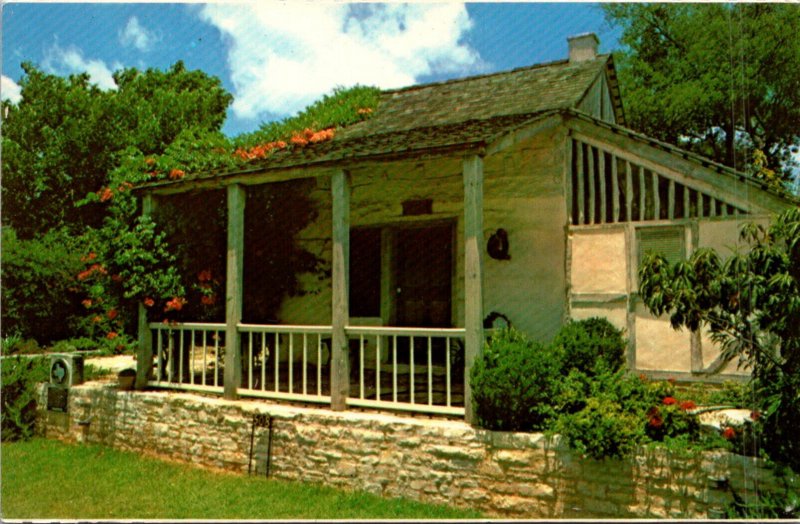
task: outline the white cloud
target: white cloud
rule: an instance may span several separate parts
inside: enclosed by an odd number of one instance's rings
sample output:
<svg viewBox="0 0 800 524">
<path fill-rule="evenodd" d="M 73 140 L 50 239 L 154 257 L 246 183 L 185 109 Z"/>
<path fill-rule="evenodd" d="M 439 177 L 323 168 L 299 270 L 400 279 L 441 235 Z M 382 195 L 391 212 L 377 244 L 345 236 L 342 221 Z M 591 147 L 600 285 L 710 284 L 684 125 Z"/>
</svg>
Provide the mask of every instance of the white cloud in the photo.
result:
<svg viewBox="0 0 800 524">
<path fill-rule="evenodd" d="M 350 86 L 358 83 L 388 88 L 413 84 L 420 76 L 437 73 L 466 72 L 476 68 L 480 60 L 476 51 L 460 41 L 472 25 L 464 4 L 373 4 L 268 2 L 263 4 L 237 5 L 226 4 L 206 5 L 200 12 L 201 18 L 218 28 L 225 36 L 229 45 L 228 60 L 235 93 L 233 111 L 239 118 L 256 118 L 265 113 L 292 114 L 338 85 Z"/>
<path fill-rule="evenodd" d="M 160 38 L 152 31 L 148 30 L 140 24 L 137 16 L 132 16 L 128 21 L 124 29 L 118 33 L 120 43 L 125 46 L 132 46 L 143 52 L 149 51 Z"/>
<path fill-rule="evenodd" d="M 8 100 L 13 104 L 17 104 L 21 99 L 21 87 L 12 79 L 4 75 L 0 75 L 0 97 L 4 100 Z"/>
<path fill-rule="evenodd" d="M 93 60 L 84 58 L 82 51 L 79 48 L 73 47 L 66 49 L 61 48 L 58 44 L 55 44 L 46 51 L 43 66 L 45 70 L 52 73 L 61 75 L 82 73 L 85 72 L 89 74 L 90 81 L 102 89 L 115 89 L 117 87 L 112 75 L 112 71 L 102 60 Z"/>
</svg>

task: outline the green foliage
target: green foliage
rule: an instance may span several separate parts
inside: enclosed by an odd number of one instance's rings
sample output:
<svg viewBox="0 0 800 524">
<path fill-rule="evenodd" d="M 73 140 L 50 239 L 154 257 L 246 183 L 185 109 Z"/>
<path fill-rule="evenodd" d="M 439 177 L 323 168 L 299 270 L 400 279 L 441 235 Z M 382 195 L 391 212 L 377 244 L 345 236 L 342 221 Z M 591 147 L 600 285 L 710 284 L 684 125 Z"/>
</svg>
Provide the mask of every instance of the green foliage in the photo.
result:
<svg viewBox="0 0 800 524">
<path fill-rule="evenodd" d="M 712 338 L 721 345 L 723 356 L 735 359 L 752 371 L 753 409 L 763 414 L 765 446 L 774 459 L 785 461 L 796 469 L 800 469 L 800 443 L 795 435 L 800 423 L 800 289 L 800 209 L 792 209 L 775 218 L 768 228 L 751 224 L 744 227 L 741 233 L 751 246 L 746 253 L 735 254 L 723 262 L 712 250 L 704 249 L 697 250 L 688 261 L 671 266 L 662 257 L 650 257 L 645 260 L 640 275 L 640 293 L 647 307 L 656 315 L 669 314 L 673 327 L 685 326 L 694 330 L 705 324 L 711 332 Z"/>
<path fill-rule="evenodd" d="M 86 226 L 99 227 L 106 213 L 105 206 L 98 203 L 76 208 L 73 203 L 109 184 L 109 173 L 119 166 L 124 152 L 132 148 L 144 155 L 161 154 L 184 131 L 190 129 L 218 132 L 224 120 L 226 108 L 233 98 L 222 88 L 219 80 L 199 71 L 189 71 L 179 62 L 166 71 L 125 69 L 114 74 L 118 89 L 104 91 L 91 84 L 86 73 L 65 78 L 43 72 L 30 64 L 22 64 L 26 75 L 20 80 L 22 99 L 17 105 L 2 103 L 7 115 L 3 123 L 2 154 L 2 202 L 4 224 L 13 226 L 21 237 L 26 239 L 51 229 L 66 226 L 79 230 Z"/>
<path fill-rule="evenodd" d="M 729 166 L 741 169 L 747 165 L 754 174 L 764 176 L 766 166 L 780 172 L 784 161 L 783 176 L 789 176 L 789 149 L 798 145 L 797 123 L 800 118 L 800 47 L 800 9 L 794 4 L 714 3 L 683 3 L 657 4 L 617 3 L 603 5 L 607 20 L 622 29 L 621 43 L 626 47 L 616 58 L 628 125 L 651 136 L 688 148 Z M 758 159 L 756 150 L 763 152 L 764 158 Z"/>
<path fill-rule="evenodd" d="M 550 399 L 557 398 L 560 369 L 560 357 L 552 347 L 529 341 L 525 335 L 513 329 L 507 329 L 494 334 L 482 354 L 473 365 L 470 378 L 477 417 L 481 426 L 491 429 L 507 431 L 526 431 L 543 428 L 545 423 L 556 414 Z"/>
<path fill-rule="evenodd" d="M 620 369 L 624 363 L 626 344 L 621 331 L 616 328 L 605 318 L 594 317 L 589 319 L 578 321 L 571 321 L 560 330 L 553 342 L 558 348 L 563 357 L 566 369 L 574 369 L 590 376 L 606 372 L 614 372 Z"/>
<path fill-rule="evenodd" d="M 621 457 L 634 450 L 636 446 L 642 439 L 642 426 L 639 419 L 634 415 L 626 411 L 617 403 L 607 399 L 592 397 L 587 400 L 583 409 L 575 413 L 562 416 L 556 424 L 556 429 L 568 442 L 570 446 L 578 452 L 596 459 L 606 458 Z"/>
<path fill-rule="evenodd" d="M 13 358 L 4 358 L 0 363 L 2 370 L 2 410 L 0 410 L 0 426 L 1 430 L 0 439 L 5 442 L 28 439 L 33 435 L 36 412 L 36 384 L 49 380 L 49 367 L 47 359 L 22 357 L 17 356 Z"/>
<path fill-rule="evenodd" d="M 29 240 L 20 239 L 12 227 L 4 226 L 2 230 L 2 264 L 0 282 L 2 289 L 2 314 L 4 334 L 16 334 L 24 338 L 34 337 L 43 343 L 68 336 L 75 324 L 69 320 L 80 313 L 80 299 L 75 288 L 74 277 L 81 263 L 76 253 L 76 240 L 61 230 L 52 230 L 41 237 Z"/>
<path fill-rule="evenodd" d="M 375 87 L 358 85 L 350 88 L 339 87 L 335 88 L 332 93 L 324 95 L 322 99 L 316 101 L 299 113 L 280 121 L 266 123 L 256 132 L 240 136 L 235 142 L 239 146 L 250 146 L 261 143 L 279 140 L 287 140 L 295 132 L 307 129 L 322 129 L 342 127 L 356 123 L 367 118 L 374 112 L 378 105 L 381 90 Z"/>
</svg>

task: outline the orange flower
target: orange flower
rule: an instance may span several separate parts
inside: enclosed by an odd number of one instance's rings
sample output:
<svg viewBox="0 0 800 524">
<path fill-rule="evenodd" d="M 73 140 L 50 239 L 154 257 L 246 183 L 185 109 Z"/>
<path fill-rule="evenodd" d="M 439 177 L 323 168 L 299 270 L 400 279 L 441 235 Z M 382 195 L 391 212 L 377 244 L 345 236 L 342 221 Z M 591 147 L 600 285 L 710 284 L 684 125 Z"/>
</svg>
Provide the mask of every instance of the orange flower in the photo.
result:
<svg viewBox="0 0 800 524">
<path fill-rule="evenodd" d="M 97 315 L 93 317 L 92 320 L 95 323 L 99 323 L 103 320 L 101 316 Z"/>
<path fill-rule="evenodd" d="M 87 308 L 91 307 L 92 305 L 92 300 L 90 299 L 85 299 L 82 301 L 82 305 Z"/>
<path fill-rule="evenodd" d="M 101 202 L 105 202 L 112 199 L 114 195 L 112 190 L 109 188 L 102 188 L 101 190 L 96 193 L 99 197 Z"/>
<path fill-rule="evenodd" d="M 181 310 L 183 306 L 187 303 L 186 299 L 181 297 L 175 297 L 166 303 L 164 310 L 166 312 L 173 310 L 177 311 Z"/>
<path fill-rule="evenodd" d="M 116 332 L 112 331 L 111 331 L 107 333 L 106 338 L 110 340 L 111 340 L 115 339 L 118 335 Z"/>
<path fill-rule="evenodd" d="M 147 307 L 152 307 L 154 304 L 154 300 L 150 297 L 145 297 L 145 299 L 143 301 L 144 306 Z"/>
<path fill-rule="evenodd" d="M 373 111 L 373 109 L 368 107 L 364 108 L 360 108 L 357 110 L 357 114 L 362 115 L 367 115 L 372 113 Z"/>
<path fill-rule="evenodd" d="M 666 397 L 662 400 L 662 401 L 664 405 L 672 405 L 676 404 L 677 400 L 673 397 L 670 396 Z"/>
<path fill-rule="evenodd" d="M 118 315 L 118 311 L 116 309 L 112 309 L 107 312 L 107 317 L 111 320 L 115 319 Z"/>
<path fill-rule="evenodd" d="M 729 426 L 724 429 L 722 436 L 727 440 L 731 440 L 736 436 L 736 432 L 734 428 L 733 428 Z"/>
<path fill-rule="evenodd" d="M 281 140 L 280 140 L 275 143 L 277 148 L 279 149 L 283 149 L 287 147 L 287 143 L 285 141 Z"/>
<path fill-rule="evenodd" d="M 308 142 L 308 139 L 307 139 L 299 134 L 296 133 L 291 137 L 290 142 L 295 145 L 301 147 L 305 146 Z"/>
<path fill-rule="evenodd" d="M 156 162 L 154 158 L 150 157 L 149 157 L 145 159 L 145 163 L 148 165 L 152 165 Z"/>
<path fill-rule="evenodd" d="M 186 173 L 182 170 L 178 169 L 172 169 L 169 174 L 169 178 L 172 180 L 178 180 L 184 178 L 185 174 Z"/>
<path fill-rule="evenodd" d="M 212 279 L 212 275 L 210 270 L 208 269 L 204 269 L 198 273 L 198 281 L 202 282 L 206 282 L 211 280 Z"/>
</svg>

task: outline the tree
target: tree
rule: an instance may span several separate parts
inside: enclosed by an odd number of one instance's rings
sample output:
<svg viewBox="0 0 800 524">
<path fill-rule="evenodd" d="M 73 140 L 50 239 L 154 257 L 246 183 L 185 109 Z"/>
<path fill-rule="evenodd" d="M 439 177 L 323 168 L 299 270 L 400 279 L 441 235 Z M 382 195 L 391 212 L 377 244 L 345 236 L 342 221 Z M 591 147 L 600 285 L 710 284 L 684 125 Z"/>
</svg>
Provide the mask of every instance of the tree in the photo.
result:
<svg viewBox="0 0 800 524">
<path fill-rule="evenodd" d="M 761 150 L 766 156 L 766 166 L 787 176 L 790 150 L 800 144 L 800 38 L 800 5 L 739 3 L 733 4 L 604 4 L 607 21 L 622 28 L 621 42 L 626 48 L 618 54 L 620 86 L 626 105 L 626 117 L 630 126 L 649 135 L 693 150 L 729 166 L 759 172 L 761 166 L 752 166 L 755 150 Z"/>
<path fill-rule="evenodd" d="M 669 314 L 673 328 L 684 326 L 692 330 L 707 326 L 714 341 L 720 344 L 724 356 L 738 359 L 740 364 L 750 368 L 757 395 L 755 408 L 761 412 L 765 431 L 765 447 L 774 456 L 800 471 L 800 442 L 796 434 L 800 424 L 800 208 L 795 208 L 775 218 L 769 228 L 750 224 L 742 228 L 742 237 L 750 244 L 747 252 L 735 254 L 723 261 L 712 249 L 698 249 L 689 260 L 670 266 L 662 256 L 647 256 L 640 273 L 640 293 L 645 304 L 656 315 Z"/>
<path fill-rule="evenodd" d="M 99 227 L 105 214 L 105 208 L 96 204 L 77 208 L 74 203 L 109 183 L 109 174 L 118 167 L 127 148 L 134 147 L 145 155 L 162 154 L 185 128 L 213 132 L 219 131 L 232 98 L 222 87 L 219 80 L 200 71 L 187 71 L 180 61 L 167 71 L 124 69 L 113 74 L 118 89 L 104 91 L 91 84 L 87 74 L 73 75 L 67 78 L 45 73 L 29 63 L 22 64 L 26 76 L 20 81 L 22 98 L 15 106 L 4 100 L 2 109 L 8 113 L 3 124 L 2 151 L 2 200 L 4 225 L 11 225 L 22 239 L 27 239 L 55 227 L 68 226 L 78 231 L 85 226 Z"/>
</svg>

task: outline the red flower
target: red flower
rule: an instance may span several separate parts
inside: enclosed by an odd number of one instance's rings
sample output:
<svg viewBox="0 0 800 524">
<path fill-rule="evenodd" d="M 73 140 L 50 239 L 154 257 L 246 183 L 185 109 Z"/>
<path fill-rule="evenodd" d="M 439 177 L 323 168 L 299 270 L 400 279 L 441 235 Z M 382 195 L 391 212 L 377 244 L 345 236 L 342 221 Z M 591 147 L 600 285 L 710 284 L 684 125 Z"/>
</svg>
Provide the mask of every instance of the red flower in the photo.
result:
<svg viewBox="0 0 800 524">
<path fill-rule="evenodd" d="M 112 281 L 117 282 L 121 282 L 122 280 L 122 279 L 121 275 L 117 274 L 113 274 L 111 277 Z"/>
<path fill-rule="evenodd" d="M 209 306 L 214 304 L 216 300 L 216 296 L 214 295 L 203 295 L 201 298 L 201 304 Z"/>
<path fill-rule="evenodd" d="M 652 416 L 651 416 L 648 423 L 651 427 L 656 428 L 660 428 L 663 424 L 663 419 L 658 415 L 654 415 Z"/>
<path fill-rule="evenodd" d="M 198 273 L 197 277 L 199 282 L 206 282 L 211 280 L 212 279 L 212 275 L 210 270 L 208 269 L 204 269 Z"/>
<path fill-rule="evenodd" d="M 92 300 L 90 299 L 85 299 L 82 301 L 82 305 L 87 308 L 91 307 L 92 305 Z"/>
<path fill-rule="evenodd" d="M 106 338 L 110 340 L 111 340 L 115 339 L 118 335 L 116 332 L 112 331 L 111 331 L 107 333 Z"/>
<path fill-rule="evenodd" d="M 673 405 L 677 403 L 677 401 L 674 397 L 668 396 L 663 399 L 662 402 L 665 405 Z"/>
<path fill-rule="evenodd" d="M 735 429 L 729 426 L 724 429 L 724 430 L 722 434 L 723 437 L 728 440 L 735 438 L 736 434 L 736 433 Z"/>
<path fill-rule="evenodd" d="M 695 403 L 693 401 L 689 400 L 688 401 L 684 401 L 680 403 L 680 408 L 685 411 L 693 410 L 697 407 Z"/>
<path fill-rule="evenodd" d="M 165 312 L 170 312 L 168 311 L 174 310 L 178 311 L 182 309 L 182 308 L 187 302 L 185 298 L 179 297 L 174 297 L 172 300 L 168 301 L 164 309 Z"/>
<path fill-rule="evenodd" d="M 151 307 L 154 305 L 154 301 L 152 298 L 148 297 L 146 297 L 143 301 L 144 306 L 147 307 Z"/>
<path fill-rule="evenodd" d="M 107 317 L 111 320 L 115 319 L 118 315 L 118 311 L 116 309 L 112 309 L 107 312 Z"/>
<path fill-rule="evenodd" d="M 184 178 L 185 174 L 186 173 L 182 170 L 178 169 L 172 169 L 169 174 L 169 178 L 172 180 L 178 180 Z"/>
</svg>

